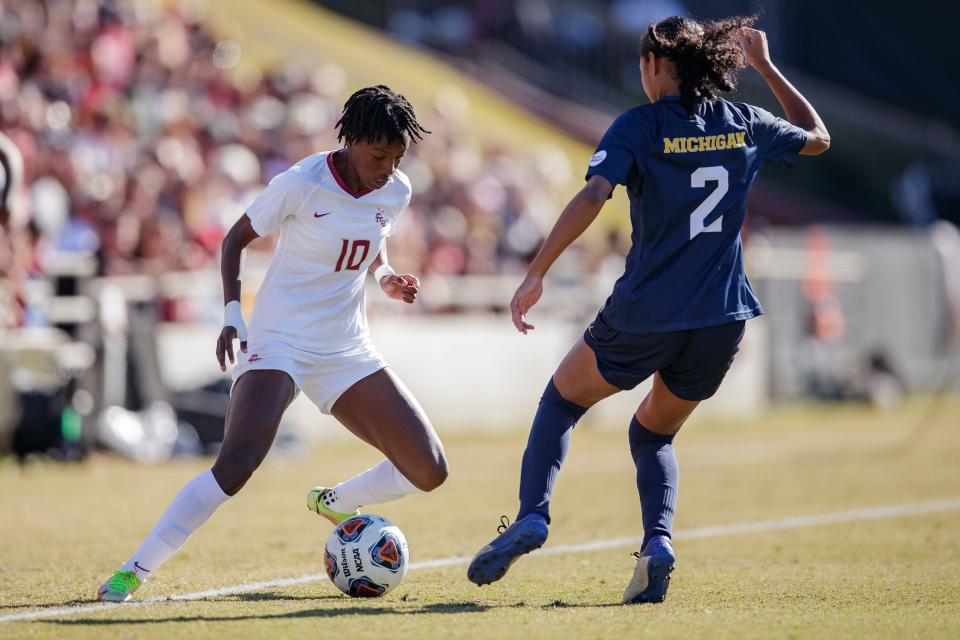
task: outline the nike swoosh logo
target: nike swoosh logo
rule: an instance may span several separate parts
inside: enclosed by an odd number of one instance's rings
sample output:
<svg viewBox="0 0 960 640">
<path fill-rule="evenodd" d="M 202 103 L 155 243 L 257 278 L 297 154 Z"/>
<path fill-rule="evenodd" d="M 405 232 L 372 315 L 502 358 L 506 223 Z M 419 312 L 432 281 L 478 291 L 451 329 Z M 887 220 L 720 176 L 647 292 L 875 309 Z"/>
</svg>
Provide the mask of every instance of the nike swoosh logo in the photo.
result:
<svg viewBox="0 0 960 640">
<path fill-rule="evenodd" d="M 315 219 L 316 218 L 320 218 L 331 214 L 334 212 L 320 213 L 316 212 L 313 214 Z"/>
<path fill-rule="evenodd" d="M 146 569 L 137 562 L 135 562 L 134 565 L 136 568 L 142 571 L 147 572 L 149 573 L 150 571 Z"/>
</svg>

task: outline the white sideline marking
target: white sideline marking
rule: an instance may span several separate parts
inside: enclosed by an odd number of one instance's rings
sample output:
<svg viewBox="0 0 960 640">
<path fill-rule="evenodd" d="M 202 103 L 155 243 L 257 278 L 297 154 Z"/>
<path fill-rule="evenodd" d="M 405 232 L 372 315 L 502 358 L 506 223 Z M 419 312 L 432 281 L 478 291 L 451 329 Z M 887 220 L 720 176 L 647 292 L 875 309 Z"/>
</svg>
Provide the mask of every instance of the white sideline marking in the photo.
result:
<svg viewBox="0 0 960 640">
<path fill-rule="evenodd" d="M 706 527 L 675 532 L 673 538 L 678 540 L 707 538 L 748 533 L 765 532 L 843 523 L 885 519 L 898 517 L 960 510 L 960 498 L 946 498 L 932 501 L 907 503 L 834 512 Z M 113 608 L 127 609 L 170 602 L 190 601 L 252 592 L 265 589 L 289 587 L 328 579 L 324 572 L 293 578 L 275 579 L 189 593 L 143 599 L 121 604 L 105 603 L 55 608 L 38 609 L 0 616 L 0 622 L 23 621 L 98 612 Z M 543 556 L 577 553 L 639 545 L 643 538 L 634 536 L 577 544 L 558 545 L 537 551 L 530 555 Z M 426 569 L 467 564 L 473 556 L 460 556 L 415 562 L 409 565 L 410 570 Z"/>
</svg>

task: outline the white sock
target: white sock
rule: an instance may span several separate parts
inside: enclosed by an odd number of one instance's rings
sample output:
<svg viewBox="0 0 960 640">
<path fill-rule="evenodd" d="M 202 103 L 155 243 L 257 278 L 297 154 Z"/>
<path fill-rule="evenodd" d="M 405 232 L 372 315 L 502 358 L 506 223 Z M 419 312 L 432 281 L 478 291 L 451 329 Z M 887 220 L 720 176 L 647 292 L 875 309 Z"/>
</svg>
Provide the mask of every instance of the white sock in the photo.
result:
<svg viewBox="0 0 960 640">
<path fill-rule="evenodd" d="M 217 508 L 230 498 L 221 488 L 209 469 L 191 480 L 180 490 L 158 522 L 148 535 L 140 547 L 123 566 L 122 570 L 134 571 L 142 581 L 176 553 L 183 545 L 194 531 L 207 521 Z"/>
<path fill-rule="evenodd" d="M 413 493 L 422 492 L 414 485 L 389 460 L 385 460 L 354 477 L 337 485 L 334 489 L 335 497 L 331 505 L 334 510 L 345 513 L 351 513 L 361 506 L 388 502 Z"/>
</svg>

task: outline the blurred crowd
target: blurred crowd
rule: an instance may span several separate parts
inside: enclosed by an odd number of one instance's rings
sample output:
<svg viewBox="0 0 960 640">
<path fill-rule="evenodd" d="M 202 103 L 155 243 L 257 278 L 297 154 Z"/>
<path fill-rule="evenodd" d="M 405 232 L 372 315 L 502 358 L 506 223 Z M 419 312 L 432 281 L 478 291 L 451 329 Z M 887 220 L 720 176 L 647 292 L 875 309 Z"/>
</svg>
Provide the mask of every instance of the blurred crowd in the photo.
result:
<svg viewBox="0 0 960 640">
<path fill-rule="evenodd" d="M 608 40 L 625 36 L 635 42 L 651 23 L 671 15 L 684 15 L 688 11 L 682 0 L 564 0 L 560 2 L 544 0 L 466 0 L 459 2 L 440 0 L 409 0 L 386 4 L 386 28 L 400 36 L 436 47 L 453 50 L 463 49 L 492 36 L 502 37 L 506 31 L 517 31 L 529 42 L 547 41 L 560 50 L 597 50 Z M 358 6 L 355 11 L 361 14 L 365 9 Z M 334 0 L 334 7 L 342 3 Z"/>
<path fill-rule="evenodd" d="M 0 4 L 0 128 L 22 157 L 23 185 L 10 194 L 9 219 L 0 232 L 0 276 L 6 283 L 6 326 L 30 322 L 17 283 L 44 276 L 48 256 L 71 252 L 95 254 L 98 275 L 153 274 L 215 267 L 222 236 L 271 177 L 309 153 L 338 147 L 333 128 L 344 99 L 356 88 L 335 61 L 318 61 L 314 67 L 291 66 L 269 71 L 239 63 L 244 54 L 237 42 L 219 41 L 188 2 L 175 9 L 158 2 L 114 2 L 110 0 L 19 0 Z M 572 178 L 562 154 L 548 150 L 518 152 L 485 144 L 471 133 L 467 102 L 455 88 L 439 89 L 432 104 L 415 104 L 419 118 L 433 133 L 410 151 L 402 168 L 411 178 L 415 192 L 408 216 L 391 248 L 392 260 L 420 274 L 487 274 L 520 272 L 533 255 L 559 205 L 553 193 Z M 272 249 L 269 238 L 252 247 L 254 254 Z"/>
<path fill-rule="evenodd" d="M 599 106 L 610 102 L 611 89 L 626 92 L 630 97 L 622 106 L 643 98 L 637 66 L 637 48 L 639 39 L 651 23 L 672 15 L 688 15 L 689 9 L 683 0 L 401 0 L 390 2 L 355 2 L 351 0 L 324 0 L 323 4 L 352 17 L 382 27 L 401 40 L 413 42 L 471 60 L 480 59 L 514 69 L 527 80 L 553 93 L 574 101 Z M 724 13 L 730 11 L 729 2 L 699 2 L 701 12 L 712 6 Z M 528 58 L 521 66 L 517 62 L 517 53 Z"/>
</svg>

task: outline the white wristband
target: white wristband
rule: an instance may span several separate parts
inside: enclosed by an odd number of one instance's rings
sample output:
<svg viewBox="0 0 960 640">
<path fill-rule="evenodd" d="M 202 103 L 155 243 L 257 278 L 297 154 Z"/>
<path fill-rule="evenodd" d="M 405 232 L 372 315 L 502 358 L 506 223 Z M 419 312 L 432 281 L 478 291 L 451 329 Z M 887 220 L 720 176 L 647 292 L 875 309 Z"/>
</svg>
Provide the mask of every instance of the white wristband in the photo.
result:
<svg viewBox="0 0 960 640">
<path fill-rule="evenodd" d="M 224 314 L 224 326 L 230 326 L 236 329 L 239 340 L 243 341 L 247 341 L 247 329 L 245 325 L 241 311 L 240 302 L 236 300 L 232 300 L 225 305 Z"/>
<path fill-rule="evenodd" d="M 396 274 L 392 267 L 388 264 L 383 264 L 375 270 L 373 275 L 377 283 L 379 284 L 383 277 L 396 275 Z"/>
</svg>

